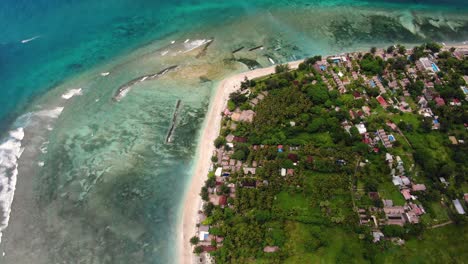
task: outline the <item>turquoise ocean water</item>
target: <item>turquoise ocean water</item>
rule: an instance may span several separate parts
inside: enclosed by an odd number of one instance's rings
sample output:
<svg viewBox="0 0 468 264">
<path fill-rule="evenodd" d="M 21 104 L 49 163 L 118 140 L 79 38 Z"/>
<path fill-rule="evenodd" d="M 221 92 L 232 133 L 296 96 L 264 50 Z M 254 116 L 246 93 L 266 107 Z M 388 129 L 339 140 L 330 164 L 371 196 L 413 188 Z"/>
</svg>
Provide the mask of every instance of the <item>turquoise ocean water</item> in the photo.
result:
<svg viewBox="0 0 468 264">
<path fill-rule="evenodd" d="M 174 263 L 176 255 L 176 238 L 182 198 L 190 178 L 198 136 L 214 87 L 219 80 L 233 73 L 249 69 L 239 59 L 248 59 L 260 67 L 271 65 L 270 59 L 276 62 L 284 62 L 316 54 L 328 54 L 396 43 L 420 43 L 428 39 L 449 42 L 468 41 L 468 13 L 465 1 L 300 1 L 210 1 L 181 0 L 177 1 L 109 0 L 93 1 L 5 0 L 0 2 L 0 80 L 0 125 L 3 142 L 0 146 L 0 197 L 2 201 L 0 230 L 3 234 L 0 248 L 5 254 L 0 263 Z M 178 99 L 182 102 L 177 117 L 172 143 L 165 143 Z M 151 80 L 143 78 L 175 65 L 177 69 Z M 120 100 L 114 100 L 119 88 L 136 79 Z M 247 49 L 263 44 L 265 49 L 251 52 Z M 241 47 L 246 47 L 234 55 L 230 52 Z"/>
</svg>

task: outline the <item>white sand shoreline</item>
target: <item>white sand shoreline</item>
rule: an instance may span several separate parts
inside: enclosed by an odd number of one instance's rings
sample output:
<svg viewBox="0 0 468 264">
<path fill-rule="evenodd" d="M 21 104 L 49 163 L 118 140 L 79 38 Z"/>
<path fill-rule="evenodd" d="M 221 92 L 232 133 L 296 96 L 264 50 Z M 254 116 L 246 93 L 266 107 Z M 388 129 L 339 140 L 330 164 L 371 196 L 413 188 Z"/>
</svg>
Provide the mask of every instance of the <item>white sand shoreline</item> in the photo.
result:
<svg viewBox="0 0 468 264">
<path fill-rule="evenodd" d="M 214 140 L 219 136 L 221 121 L 221 112 L 225 109 L 230 94 L 239 88 L 241 83 L 246 76 L 249 80 L 275 73 L 275 65 L 265 68 L 257 69 L 232 76 L 221 81 L 216 88 L 214 96 L 210 103 L 209 109 L 206 116 L 202 131 L 200 135 L 195 164 L 190 184 L 186 191 L 182 213 L 181 223 L 179 224 L 178 247 L 178 261 L 182 264 L 193 264 L 194 256 L 192 252 L 192 247 L 189 242 L 190 238 L 196 234 L 196 228 L 198 211 L 202 203 L 199 193 L 207 177 L 211 162 L 210 158 L 215 149 L 214 144 Z M 460 48 L 468 48 L 468 45 L 457 43 L 447 43 L 443 48 L 447 49 L 451 47 Z M 296 69 L 303 60 L 289 62 L 288 64 L 291 69 Z M 362 49 L 355 52 L 364 52 Z"/>
<path fill-rule="evenodd" d="M 215 149 L 213 141 L 219 136 L 221 121 L 221 113 L 226 106 L 230 94 L 239 88 L 241 83 L 245 77 L 252 79 L 268 75 L 275 72 L 275 66 L 264 68 L 254 70 L 229 77 L 221 81 L 217 87 L 213 98 L 210 103 L 209 109 L 207 113 L 197 149 L 196 161 L 191 182 L 186 192 L 178 238 L 178 251 L 179 263 L 188 264 L 193 263 L 194 255 L 192 252 L 192 247 L 189 242 L 189 239 L 196 234 L 197 214 L 201 204 L 201 199 L 199 193 L 207 177 L 211 162 L 210 158 Z M 291 69 L 296 69 L 303 60 L 288 63 Z"/>
</svg>

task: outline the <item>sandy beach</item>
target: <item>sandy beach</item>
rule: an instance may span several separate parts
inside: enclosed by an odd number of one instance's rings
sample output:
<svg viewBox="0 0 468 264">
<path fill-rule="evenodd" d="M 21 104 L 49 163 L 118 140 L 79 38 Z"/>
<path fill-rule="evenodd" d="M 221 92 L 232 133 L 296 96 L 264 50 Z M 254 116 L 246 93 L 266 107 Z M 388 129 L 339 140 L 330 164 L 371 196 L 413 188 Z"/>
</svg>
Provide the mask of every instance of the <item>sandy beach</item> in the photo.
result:
<svg viewBox="0 0 468 264">
<path fill-rule="evenodd" d="M 190 238 L 196 234 L 197 214 L 201 204 L 201 198 L 199 195 L 201 189 L 206 179 L 211 163 L 210 157 L 215 149 L 213 142 L 218 137 L 221 123 L 221 113 L 226 106 L 230 94 L 239 88 L 241 83 L 245 77 L 252 79 L 268 75 L 275 72 L 275 66 L 258 69 L 236 75 L 225 79 L 221 81 L 216 90 L 208 111 L 203 128 L 197 150 L 197 159 L 191 182 L 187 190 L 182 215 L 182 219 L 179 236 L 179 263 L 188 264 L 193 263 L 194 257 L 191 244 L 189 242 Z M 302 60 L 288 63 L 291 69 L 296 69 Z"/>
</svg>

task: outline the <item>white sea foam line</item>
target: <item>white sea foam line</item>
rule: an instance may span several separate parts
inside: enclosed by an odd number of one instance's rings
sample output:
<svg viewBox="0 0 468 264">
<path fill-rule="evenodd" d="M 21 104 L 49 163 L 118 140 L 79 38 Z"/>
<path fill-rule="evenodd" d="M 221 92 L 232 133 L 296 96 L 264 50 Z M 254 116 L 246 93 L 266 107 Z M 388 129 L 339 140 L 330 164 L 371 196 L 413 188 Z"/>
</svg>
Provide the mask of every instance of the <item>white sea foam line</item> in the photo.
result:
<svg viewBox="0 0 468 264">
<path fill-rule="evenodd" d="M 161 56 L 164 56 L 170 52 L 168 50 L 164 50 L 166 51 L 161 52 Z"/>
<path fill-rule="evenodd" d="M 20 127 L 9 132 L 9 137 L 0 146 L 0 187 L 1 185 L 0 194 L 0 206 L 3 213 L 0 225 L 0 241 L 1 243 L 2 232 L 8 225 L 11 210 L 11 206 L 14 196 L 18 172 L 18 160 L 23 152 L 24 150 L 21 144 L 24 137 L 24 129 Z"/>
<path fill-rule="evenodd" d="M 190 42 L 186 43 L 184 43 L 184 47 L 188 50 L 186 50 L 183 52 L 185 53 L 189 52 L 195 49 L 212 41 L 213 40 L 207 39 L 209 40 L 203 39 L 201 40 L 194 40 Z"/>
<path fill-rule="evenodd" d="M 65 107 L 56 107 L 56 108 L 48 110 L 43 110 L 35 112 L 34 111 L 34 115 L 41 117 L 43 117 L 54 118 L 54 119 L 59 117 L 62 112 L 64 108 Z"/>
<path fill-rule="evenodd" d="M 109 75 L 111 73 L 109 72 L 102 72 L 101 75 L 102 76 L 104 77 Z"/>
<path fill-rule="evenodd" d="M 81 95 L 82 89 L 83 88 L 80 88 L 76 89 L 70 89 L 69 91 L 62 95 L 62 98 L 67 100 L 73 97 L 73 96 L 80 95 Z"/>
<path fill-rule="evenodd" d="M 37 35 L 39 36 L 35 36 L 31 38 L 22 40 L 22 41 L 20 42 L 24 44 L 39 38 L 41 36 Z"/>
</svg>

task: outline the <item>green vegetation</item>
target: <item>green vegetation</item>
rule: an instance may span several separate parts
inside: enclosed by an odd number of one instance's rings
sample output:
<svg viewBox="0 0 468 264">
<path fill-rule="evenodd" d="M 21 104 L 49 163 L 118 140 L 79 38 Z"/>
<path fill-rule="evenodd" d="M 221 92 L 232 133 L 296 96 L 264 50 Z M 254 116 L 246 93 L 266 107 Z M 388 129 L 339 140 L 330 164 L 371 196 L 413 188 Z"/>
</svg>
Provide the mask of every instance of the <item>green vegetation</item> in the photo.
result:
<svg viewBox="0 0 468 264">
<path fill-rule="evenodd" d="M 394 57 L 384 62 L 377 50 L 351 59 L 352 69 L 343 63 L 329 63 L 326 71 L 318 71 L 317 63 L 323 59 L 319 57 L 307 59 L 293 72 L 283 65 L 276 66 L 276 74 L 253 81 L 244 80 L 241 91 L 232 94 L 228 106 L 229 110 L 242 109 L 259 95 L 268 94 L 249 108 L 256 112 L 253 122 L 238 122 L 235 129 L 228 126 L 232 121 L 225 117 L 222 135 L 215 142 L 215 146 L 222 151 L 229 152 L 229 158 L 242 162 L 244 169 L 255 169 L 254 173 L 232 169 L 215 158 L 212 162 L 230 172 L 228 177 L 210 177 L 201 191 L 202 200 L 213 201 L 210 196 L 228 195 L 228 205 L 216 206 L 209 201 L 204 207 L 211 234 L 224 238 L 221 246 L 211 253 L 218 263 L 461 263 L 468 258 L 464 243 L 468 238 L 466 217 L 458 215 L 451 204 L 452 199 L 461 199 L 468 188 L 466 154 L 468 150 L 466 144 L 451 144 L 447 135 L 452 135 L 461 140 L 468 140 L 464 123 L 468 123 L 467 106 L 454 107 L 450 105 L 436 106 L 434 102 L 427 103 L 434 115 L 424 118 L 419 112 L 419 99 L 429 82 L 436 82 L 435 76 L 415 70 L 411 77 L 407 68 L 416 68 L 415 61 L 423 56 L 440 51 L 441 47 L 434 43 L 428 43 L 416 48 L 411 59 L 407 59 L 405 47 L 399 45 L 385 50 Z M 447 100 L 461 96 L 458 92 L 467 59 L 454 62 L 451 55 L 443 54 L 437 63 L 443 71 L 434 91 Z M 392 200 L 394 208 L 404 208 L 408 213 L 410 205 L 425 209 L 417 222 L 390 225 L 384 209 L 384 200 Z M 393 181 L 395 175 L 412 181 L 401 188 L 410 190 L 411 185 L 424 184 L 427 190 L 410 193 L 418 199 L 407 201 Z M 396 140 L 386 147 L 376 131 L 382 130 Z M 336 76 L 338 72 L 344 73 L 340 80 L 347 81 L 346 90 L 337 91 Z M 362 74 L 368 75 L 388 92 L 381 92 L 378 87 L 371 87 Z M 386 237 L 377 243 L 373 241 L 372 231 L 380 230 Z M 241 140 L 233 141 L 233 150 L 225 146 L 229 133 Z M 383 108 L 375 99 L 380 93 L 391 106 Z M 399 82 L 396 88 L 390 89 L 388 83 L 409 79 L 404 89 Z M 359 71 L 359 78 L 352 77 L 351 71 Z M 434 116 L 438 117 L 439 127 L 435 128 Z M 440 176 L 447 180 L 448 186 L 441 183 Z M 398 160 L 388 162 L 388 154 Z M 406 109 L 398 104 L 403 101 L 407 104 Z M 406 243 L 400 244 L 398 239 L 404 239 Z"/>
</svg>

